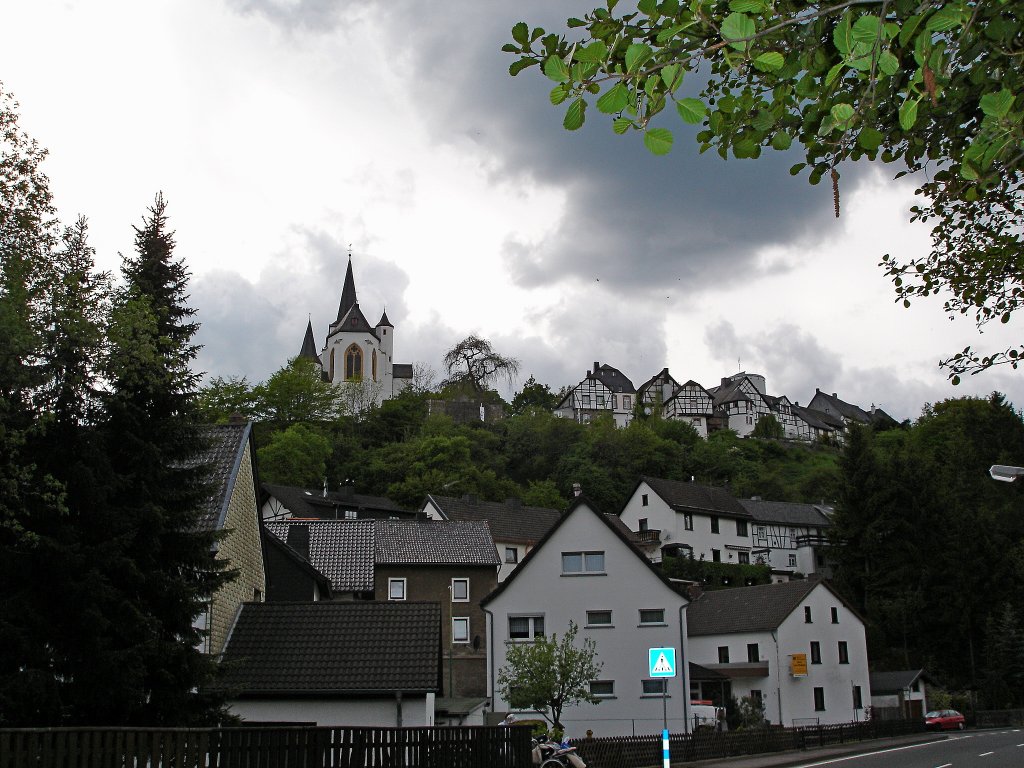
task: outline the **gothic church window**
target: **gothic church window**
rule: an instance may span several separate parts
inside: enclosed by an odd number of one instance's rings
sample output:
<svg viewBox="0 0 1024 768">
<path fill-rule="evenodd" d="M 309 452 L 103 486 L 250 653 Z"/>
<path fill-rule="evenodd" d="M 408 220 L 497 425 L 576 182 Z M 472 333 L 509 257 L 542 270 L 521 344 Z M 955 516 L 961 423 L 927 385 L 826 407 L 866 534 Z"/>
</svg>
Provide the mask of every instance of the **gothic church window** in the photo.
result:
<svg viewBox="0 0 1024 768">
<path fill-rule="evenodd" d="M 357 380 L 362 378 L 362 351 L 358 345 L 352 344 L 347 349 L 345 355 L 345 380 Z"/>
</svg>

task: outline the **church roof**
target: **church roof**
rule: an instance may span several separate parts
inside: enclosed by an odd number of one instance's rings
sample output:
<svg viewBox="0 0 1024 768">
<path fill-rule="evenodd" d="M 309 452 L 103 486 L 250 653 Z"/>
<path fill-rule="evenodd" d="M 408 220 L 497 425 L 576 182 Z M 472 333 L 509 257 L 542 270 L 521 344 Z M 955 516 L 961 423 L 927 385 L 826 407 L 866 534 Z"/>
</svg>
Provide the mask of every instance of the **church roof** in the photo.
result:
<svg viewBox="0 0 1024 768">
<path fill-rule="evenodd" d="M 311 324 L 311 320 L 308 320 L 307 327 L 298 357 L 309 358 L 319 362 L 319 357 L 317 354 L 316 345 Z"/>
<path fill-rule="evenodd" d="M 376 331 L 374 327 L 369 324 L 359 307 L 358 303 L 355 303 L 343 317 L 329 327 L 328 338 L 336 333 L 343 332 L 368 333 L 372 335 L 376 338 Z"/>
<path fill-rule="evenodd" d="M 345 317 L 353 307 L 357 305 L 357 299 L 352 267 L 351 256 L 349 259 L 347 269 L 336 322 L 335 325 L 340 324 Z"/>
<path fill-rule="evenodd" d="M 377 324 L 377 327 L 385 326 L 390 327 L 394 327 L 388 318 L 386 314 L 386 307 L 380 319 Z"/>
</svg>

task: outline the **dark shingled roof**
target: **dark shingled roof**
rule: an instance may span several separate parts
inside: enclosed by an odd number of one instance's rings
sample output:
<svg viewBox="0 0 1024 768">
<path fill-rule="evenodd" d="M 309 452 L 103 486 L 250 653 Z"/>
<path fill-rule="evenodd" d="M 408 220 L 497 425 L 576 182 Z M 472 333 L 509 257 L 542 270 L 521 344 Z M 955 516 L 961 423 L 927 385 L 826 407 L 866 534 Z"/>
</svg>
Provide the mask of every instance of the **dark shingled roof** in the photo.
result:
<svg viewBox="0 0 1024 768">
<path fill-rule="evenodd" d="M 264 523 L 267 530 L 282 541 L 288 542 L 288 526 L 302 525 L 309 527 L 309 560 L 313 567 L 328 578 L 335 592 L 374 592 L 374 521 L 338 521 L 300 520 L 296 521 L 268 521 Z"/>
<path fill-rule="evenodd" d="M 199 526 L 204 529 L 219 529 L 223 526 L 226 515 L 227 507 L 241 463 L 245 447 L 250 435 L 251 423 L 245 422 L 240 424 L 210 425 L 202 428 L 200 434 L 208 446 L 207 450 L 195 461 L 194 465 L 207 464 L 210 470 L 209 479 L 215 490 L 205 503 Z"/>
<path fill-rule="evenodd" d="M 846 402 L 834 395 L 830 395 L 816 388 L 816 393 L 812 400 L 823 399 L 830 407 L 829 413 L 833 412 L 845 418 L 865 424 L 870 422 L 871 418 L 869 414 L 858 406 Z"/>
<path fill-rule="evenodd" d="M 689 482 L 662 479 L 644 476 L 640 480 L 647 483 L 670 507 L 677 511 L 697 511 L 714 514 L 745 518 L 751 518 L 750 514 L 726 489 Z"/>
<path fill-rule="evenodd" d="M 268 484 L 264 483 L 262 487 L 264 492 L 274 497 L 296 517 L 334 519 L 336 511 L 348 509 L 356 510 L 362 508 L 371 514 L 375 512 L 398 515 L 411 518 L 416 516 L 417 512 L 404 508 L 389 498 L 356 493 L 350 490 L 330 491 L 325 497 L 322 490 Z"/>
<path fill-rule="evenodd" d="M 633 383 L 618 369 L 606 364 L 601 365 L 595 361 L 594 369 L 592 372 L 592 377 L 600 381 L 613 392 L 631 393 L 635 393 L 635 389 Z"/>
<path fill-rule="evenodd" d="M 313 360 L 318 363 L 320 362 L 319 357 L 317 354 L 316 345 L 312 328 L 311 320 L 308 320 L 303 342 L 299 353 L 299 357 L 307 358 Z"/>
<path fill-rule="evenodd" d="M 836 430 L 836 420 L 829 417 L 829 415 L 815 410 L 796 405 L 792 405 L 792 409 L 793 413 L 805 421 L 808 425 L 817 429 L 828 430 Z M 840 418 L 838 427 L 843 427 Z"/>
<path fill-rule="evenodd" d="M 558 510 L 523 505 L 517 501 L 493 502 L 483 501 L 465 496 L 461 498 L 448 497 L 430 494 L 427 498 L 450 520 L 467 520 L 486 521 L 495 540 L 500 541 L 516 541 L 533 542 L 539 540 L 557 521 L 561 514 Z"/>
<path fill-rule="evenodd" d="M 224 651 L 222 666 L 223 677 L 217 685 L 235 696 L 266 696 L 392 693 L 396 691 L 427 692 L 439 690 L 439 644 L 441 615 L 438 603 L 398 602 L 327 602 L 297 603 L 244 603 Z"/>
<path fill-rule="evenodd" d="M 802 503 L 768 501 L 749 499 L 740 499 L 739 503 L 748 511 L 756 522 L 777 523 L 792 526 L 827 527 L 831 524 L 828 517 L 824 512 L 825 507 L 817 505 Z"/>
<path fill-rule="evenodd" d="M 337 317 L 335 322 L 332 326 L 341 323 L 343 319 L 357 303 L 357 298 L 351 259 L 351 256 L 349 256 Z"/>
<path fill-rule="evenodd" d="M 501 564 L 487 523 L 482 521 L 391 521 L 377 520 L 376 525 L 375 548 L 375 562 L 382 565 L 468 565 L 497 566 Z"/>
<path fill-rule="evenodd" d="M 713 396 L 715 406 L 719 406 L 726 403 L 748 401 L 752 399 L 741 389 L 742 379 L 731 381 L 709 391 Z"/>
<path fill-rule="evenodd" d="M 802 602 L 813 589 L 824 582 L 814 579 L 801 579 L 782 583 L 725 589 L 706 592 L 690 604 L 687 610 L 687 630 L 689 636 L 715 635 L 720 634 L 765 631 L 776 629 Z"/>
<path fill-rule="evenodd" d="M 923 677 L 925 672 L 921 669 L 915 670 L 905 670 L 882 672 L 870 672 L 869 677 L 870 688 L 872 695 L 882 695 L 899 693 L 912 686 L 918 679 Z"/>
</svg>

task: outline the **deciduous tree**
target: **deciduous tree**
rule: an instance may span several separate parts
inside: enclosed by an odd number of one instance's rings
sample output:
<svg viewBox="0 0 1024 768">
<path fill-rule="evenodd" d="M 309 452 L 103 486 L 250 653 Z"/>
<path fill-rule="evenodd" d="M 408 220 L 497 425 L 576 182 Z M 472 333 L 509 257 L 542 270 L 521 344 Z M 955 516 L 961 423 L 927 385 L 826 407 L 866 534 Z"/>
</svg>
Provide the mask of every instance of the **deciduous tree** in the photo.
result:
<svg viewBox="0 0 1024 768">
<path fill-rule="evenodd" d="M 446 381 L 442 382 L 442 387 L 467 387 L 474 393 L 482 393 L 489 389 L 496 380 L 503 380 L 512 385 L 519 372 L 520 364 L 515 358 L 503 356 L 495 351 L 489 341 L 474 335 L 470 335 L 446 352 L 443 362 L 447 375 Z"/>
</svg>

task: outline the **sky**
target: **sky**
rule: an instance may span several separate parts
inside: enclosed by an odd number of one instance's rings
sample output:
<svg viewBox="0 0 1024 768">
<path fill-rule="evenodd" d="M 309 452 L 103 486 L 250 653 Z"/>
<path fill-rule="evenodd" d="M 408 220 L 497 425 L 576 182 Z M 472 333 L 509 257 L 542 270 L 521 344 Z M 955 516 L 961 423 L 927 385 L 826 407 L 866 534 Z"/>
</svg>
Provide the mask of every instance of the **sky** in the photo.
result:
<svg viewBox="0 0 1024 768">
<path fill-rule="evenodd" d="M 0 80 L 20 103 L 20 126 L 50 151 L 44 166 L 62 221 L 85 215 L 100 267 L 116 270 L 157 191 L 164 193 L 180 256 L 191 271 L 191 300 L 200 321 L 198 367 L 209 375 L 263 380 L 299 351 L 308 318 L 321 345 L 335 316 L 350 252 L 361 310 L 373 323 L 384 309 L 395 328 L 395 362 L 426 364 L 441 375 L 443 352 L 473 333 L 522 363 L 517 389 L 530 374 L 553 389 L 582 380 L 595 361 L 616 366 L 638 386 L 666 366 L 679 383 L 692 379 L 709 388 L 740 369 L 765 375 L 769 393 L 807 404 L 817 388 L 864 407 L 879 406 L 898 419 L 916 418 L 925 403 L 997 390 L 1024 406 L 1024 373 L 997 368 L 952 387 L 937 362 L 970 344 L 992 350 L 1016 342 L 1014 324 L 977 331 L 970 319 L 945 315 L 940 295 L 903 308 L 878 263 L 887 252 L 908 260 L 929 252 L 928 230 L 908 222 L 914 183 L 891 180 L 898 168 L 867 163 L 841 167 L 842 214 L 834 218 L 831 188 L 787 173 L 800 155 L 769 151 L 756 161 L 700 155 L 691 129 L 673 120 L 676 144 L 668 157 L 652 157 L 636 135 L 619 137 L 593 108 L 583 129 L 570 133 L 561 128 L 562 108 L 549 105 L 550 83 L 533 68 L 512 79 L 506 72 L 514 57 L 499 51 L 517 20 L 554 30 L 590 9 L 587 0 L 448 0 L 444 3 L 311 0 L 37 0 L 5 4 L 0 19 L 9 32 L 0 48 Z"/>
</svg>

